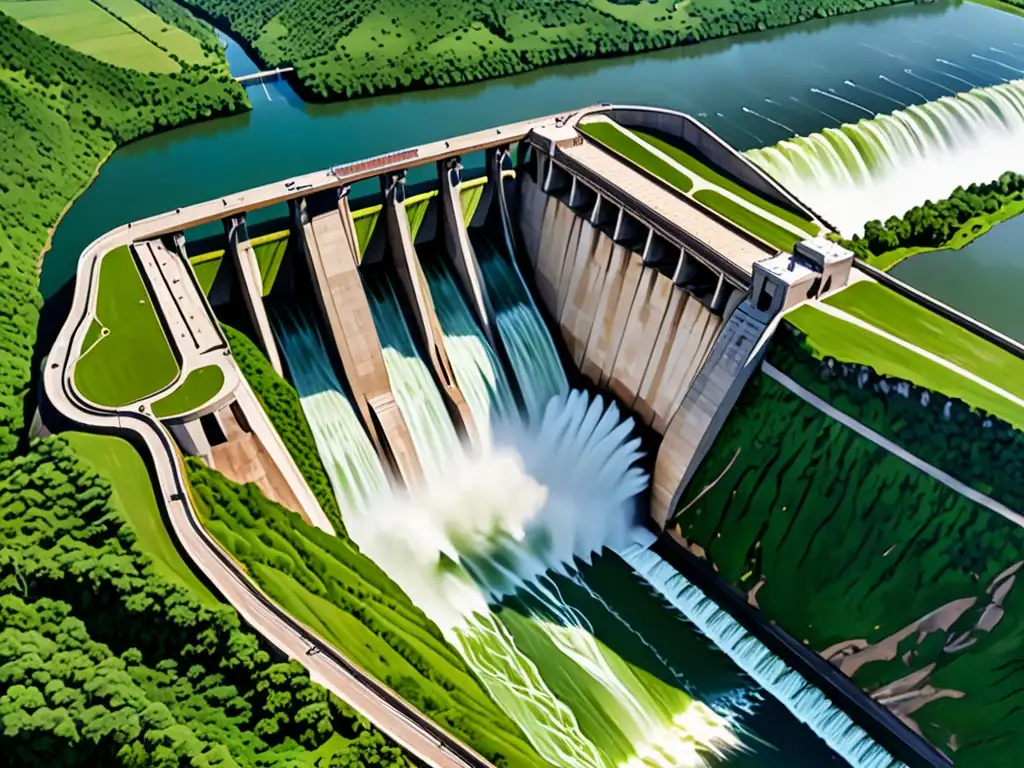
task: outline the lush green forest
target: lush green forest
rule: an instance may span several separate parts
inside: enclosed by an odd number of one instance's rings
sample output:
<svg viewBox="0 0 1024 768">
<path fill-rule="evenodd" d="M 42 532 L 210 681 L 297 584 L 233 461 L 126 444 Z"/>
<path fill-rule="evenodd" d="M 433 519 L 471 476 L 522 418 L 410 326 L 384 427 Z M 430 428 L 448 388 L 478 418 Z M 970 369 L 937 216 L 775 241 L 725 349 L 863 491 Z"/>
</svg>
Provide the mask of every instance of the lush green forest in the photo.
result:
<svg viewBox="0 0 1024 768">
<path fill-rule="evenodd" d="M 405 766 L 394 749 L 354 713 L 312 682 L 300 664 L 280 660 L 257 636 L 245 629 L 230 606 L 207 607 L 183 584 L 169 580 L 157 570 L 112 496 L 109 482 L 87 467 L 61 438 L 50 438 L 34 443 L 26 454 L 0 461 L 0 717 L 5 766 L 293 766 L 327 765 L 333 752 L 335 765 L 375 764 Z"/>
<path fill-rule="evenodd" d="M 817 358 L 807 345 L 801 332 L 788 323 L 781 323 L 767 356 L 771 364 L 835 407 L 952 476 L 1014 509 L 1024 509 L 1024 433 L 1004 422 L 963 402 L 899 379 L 866 375 L 862 365 Z"/>
<path fill-rule="evenodd" d="M 920 252 L 941 248 L 959 248 L 985 233 L 995 224 L 1011 216 L 1024 213 L 1024 176 L 1013 172 L 1006 172 L 992 182 L 971 185 L 966 188 L 958 187 L 950 197 L 936 202 L 928 201 L 907 211 L 902 217 L 892 216 L 883 223 L 875 219 L 866 224 L 863 236 L 858 235 L 841 242 L 861 258 L 882 269 L 888 269 L 904 258 Z"/>
<path fill-rule="evenodd" d="M 286 0 L 182 0 L 242 37 L 267 66 L 294 64 L 303 92 L 312 99 L 349 98 L 396 90 L 463 83 L 522 72 L 561 62 L 651 50 L 892 4 L 895 0 L 692 0 L 683 4 L 674 0 Z"/>
<path fill-rule="evenodd" d="M 536 766 L 542 762 L 510 719 L 493 702 L 457 652 L 444 639 L 440 631 L 376 565 L 344 537 L 334 537 L 304 522 L 298 515 L 265 498 L 255 485 L 237 485 L 194 459 L 189 459 L 189 476 L 200 515 L 211 532 L 246 569 L 250 576 L 282 607 L 455 736 L 470 745 L 497 766 Z"/>
<path fill-rule="evenodd" d="M 0 135 L 5 136 L 0 148 L 0 457 L 15 451 L 24 427 L 23 406 L 40 303 L 37 288 L 39 257 L 59 216 L 115 147 L 157 130 L 246 108 L 247 102 L 243 89 L 220 72 L 192 67 L 174 75 L 151 75 L 107 65 L 36 35 L 0 12 Z"/>
<path fill-rule="evenodd" d="M 874 697 L 919 726 L 925 736 L 955 759 L 957 766 L 1007 768 L 1019 764 L 1020 730 L 1024 725 L 1024 592 L 1013 584 L 1024 557 L 1024 531 L 1003 517 L 970 501 L 811 407 L 760 372 L 752 379 L 686 493 L 677 522 L 680 535 L 713 563 L 723 579 L 745 593 L 753 591 L 763 615 L 834 663 Z"/>
</svg>

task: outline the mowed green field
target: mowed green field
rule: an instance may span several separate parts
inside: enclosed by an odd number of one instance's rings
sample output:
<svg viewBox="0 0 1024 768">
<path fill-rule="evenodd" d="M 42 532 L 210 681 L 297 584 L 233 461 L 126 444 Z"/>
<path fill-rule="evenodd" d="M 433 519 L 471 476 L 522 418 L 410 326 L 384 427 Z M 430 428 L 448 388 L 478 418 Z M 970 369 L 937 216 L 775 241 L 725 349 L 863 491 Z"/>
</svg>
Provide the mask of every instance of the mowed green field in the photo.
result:
<svg viewBox="0 0 1024 768">
<path fill-rule="evenodd" d="M 77 454 L 87 461 L 110 482 L 113 488 L 113 502 L 129 520 L 138 538 L 139 545 L 153 560 L 155 568 L 168 579 L 183 586 L 207 607 L 218 607 L 220 602 L 186 563 L 171 539 L 158 506 L 149 474 L 141 456 L 131 444 L 118 437 L 77 432 L 68 432 L 61 435 L 75 450 Z"/>
<path fill-rule="evenodd" d="M 199 41 L 187 32 L 169 23 L 135 0 L 89 0 L 97 3 L 154 44 L 190 64 L 205 65 L 213 65 L 219 62 L 210 54 L 203 49 Z"/>
<path fill-rule="evenodd" d="M 204 405 L 217 395 L 224 383 L 223 369 L 215 365 L 209 365 L 191 371 L 184 380 L 170 393 L 152 404 L 153 415 L 161 418 L 188 413 Z"/>
<path fill-rule="evenodd" d="M 180 67 L 166 52 L 142 35 L 136 32 L 98 4 L 89 0 L 1 0 L 0 10 L 35 32 L 106 63 L 147 72 L 166 73 L 179 71 Z M 121 0 L 136 5 L 133 0 Z"/>
<path fill-rule="evenodd" d="M 104 256 L 101 265 L 96 301 L 96 319 L 102 326 L 100 337 L 77 361 L 75 367 L 75 384 L 81 394 L 98 406 L 121 407 L 155 393 L 170 384 L 179 373 L 178 365 L 129 248 L 121 245 Z"/>
<path fill-rule="evenodd" d="M 816 225 L 763 199 L 758 195 L 729 180 L 682 150 L 654 137 L 627 129 L 608 120 L 593 119 L 578 126 L 582 132 L 616 154 L 667 183 L 686 196 L 725 218 L 766 243 L 783 251 L 792 253 L 795 243 L 820 231 Z M 780 224 L 761 214 L 778 217 Z"/>
<path fill-rule="evenodd" d="M 1004 420 L 1018 428 L 1024 427 L 1024 409 L 1014 402 L 953 370 L 923 356 L 915 351 L 820 310 L 810 303 L 798 307 L 785 315 L 785 320 L 806 334 L 808 344 L 820 358 L 831 357 L 839 361 L 869 366 L 878 374 L 902 379 L 962 401 Z"/>
<path fill-rule="evenodd" d="M 979 337 L 973 333 L 879 284 L 861 280 L 828 297 L 826 302 L 887 332 L 941 357 L 985 379 L 1010 393 L 1024 397 L 1024 360 Z"/>
</svg>

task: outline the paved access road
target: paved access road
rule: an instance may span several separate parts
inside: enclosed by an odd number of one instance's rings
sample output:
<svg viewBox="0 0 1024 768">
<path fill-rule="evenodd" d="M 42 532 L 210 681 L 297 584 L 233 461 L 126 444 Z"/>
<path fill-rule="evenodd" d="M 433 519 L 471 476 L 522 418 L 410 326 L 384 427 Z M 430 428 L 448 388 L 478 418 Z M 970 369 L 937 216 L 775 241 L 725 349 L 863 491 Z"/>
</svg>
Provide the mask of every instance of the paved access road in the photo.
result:
<svg viewBox="0 0 1024 768">
<path fill-rule="evenodd" d="M 76 288 L 70 313 L 47 359 L 42 384 L 49 412 L 79 428 L 94 432 L 114 434 L 128 439 L 139 449 L 154 473 L 156 496 L 164 507 L 173 534 L 194 565 L 257 632 L 288 656 L 297 660 L 309 671 L 312 678 L 343 699 L 395 741 L 426 764 L 440 768 L 492 768 L 486 760 L 450 736 L 273 603 L 251 581 L 202 526 L 191 502 L 179 451 L 164 426 L 150 414 L 130 409 L 102 409 L 85 400 L 74 388 L 73 368 L 87 331 L 90 307 L 102 257 L 116 246 L 180 231 L 194 225 L 349 183 L 358 176 L 347 177 L 344 167 L 315 173 L 249 190 L 229 198 L 205 202 L 125 225 L 98 238 L 83 252 L 78 264 Z M 416 163 L 421 164 L 522 138 L 534 126 L 554 122 L 555 116 L 418 147 Z M 390 170 L 387 162 L 370 173 L 359 171 L 365 176 Z"/>
</svg>

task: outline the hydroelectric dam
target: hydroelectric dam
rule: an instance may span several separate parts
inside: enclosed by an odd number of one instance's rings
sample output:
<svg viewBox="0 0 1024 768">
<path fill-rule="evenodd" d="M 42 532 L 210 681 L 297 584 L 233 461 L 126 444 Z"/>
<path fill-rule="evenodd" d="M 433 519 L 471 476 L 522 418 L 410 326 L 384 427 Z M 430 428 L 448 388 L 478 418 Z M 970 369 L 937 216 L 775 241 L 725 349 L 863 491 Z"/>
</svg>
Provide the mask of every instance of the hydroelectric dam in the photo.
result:
<svg viewBox="0 0 1024 768">
<path fill-rule="evenodd" d="M 1011 564 L 982 584 L 988 597 L 944 604 L 912 621 L 829 631 L 816 614 L 775 620 L 776 605 L 787 600 L 767 564 L 784 542 L 804 542 L 809 573 L 843 545 L 831 527 L 825 539 L 790 521 L 804 498 L 762 470 L 775 461 L 812 479 L 827 475 L 828 464 L 780 451 L 756 462 L 769 437 L 745 444 L 738 426 L 743 419 L 760 429 L 791 407 L 786 439 L 844 429 L 875 451 L 900 456 L 899 439 L 836 411 L 813 381 L 868 382 L 868 374 L 833 357 L 813 358 L 818 330 L 833 321 L 866 334 L 838 298 L 876 289 L 930 313 L 935 303 L 864 267 L 828 237 L 833 227 L 786 188 L 691 117 L 664 109 L 603 105 L 460 136 L 309 174 L 128 224 L 96 240 L 80 258 L 73 311 L 45 364 L 43 422 L 121 434 L 141 448 L 177 542 L 199 570 L 268 640 L 429 765 L 702 766 L 948 765 L 969 741 L 927 714 L 932 701 L 958 701 L 956 683 L 937 679 L 943 661 L 916 662 L 918 645 L 937 628 L 957 633 L 946 646 L 997 632 L 1002 614 L 992 610 L 965 629 L 973 610 L 1004 609 L 1016 571 Z M 278 502 L 325 552 L 336 534 L 373 563 L 368 583 L 396 585 L 417 609 L 389 630 L 408 670 L 381 670 L 353 637 L 355 624 L 385 621 L 350 608 L 355 590 L 310 588 L 301 552 L 268 535 L 277 555 L 244 567 L 223 521 L 205 519 L 187 479 L 187 455 Z M 107 310 L 114 264 L 137 276 L 176 368 L 158 388 L 103 400 L 93 378 L 145 361 L 110 361 L 117 334 Z M 455 717 L 410 688 L 414 674 L 443 663 L 467 670 L 438 695 L 450 696 Z M 502 745 L 462 687 L 479 687 L 501 712 Z M 930 463 L 914 456 L 900 460 L 947 495 L 958 487 Z M 408 651 L 428 637 L 414 621 L 430 622 L 445 651 Z M 780 583 L 805 562 L 805 554 L 777 567 Z M 769 497 L 764 514 L 739 508 L 761 493 Z M 972 322 L 949 311 L 947 320 L 971 333 Z M 898 547 L 902 533 L 885 542 L 883 559 Z M 311 462 L 331 488 L 316 487 Z"/>
</svg>

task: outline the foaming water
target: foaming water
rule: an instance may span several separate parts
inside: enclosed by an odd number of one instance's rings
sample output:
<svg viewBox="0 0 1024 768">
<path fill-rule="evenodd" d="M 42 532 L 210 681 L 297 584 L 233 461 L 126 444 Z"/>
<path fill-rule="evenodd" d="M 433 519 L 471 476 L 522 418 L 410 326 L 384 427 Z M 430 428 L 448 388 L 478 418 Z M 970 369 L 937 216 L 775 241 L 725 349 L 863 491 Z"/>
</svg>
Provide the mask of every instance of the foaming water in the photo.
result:
<svg viewBox="0 0 1024 768">
<path fill-rule="evenodd" d="M 370 275 L 364 273 L 363 278 L 372 315 L 379 339 L 392 391 L 407 426 L 425 476 L 430 479 L 441 475 L 445 458 L 457 449 L 459 440 L 431 372 L 419 354 L 402 313 L 391 279 L 384 273 Z"/>
<path fill-rule="evenodd" d="M 294 310 L 271 310 L 271 320 L 275 336 L 286 361 L 303 410 L 312 431 L 315 443 L 338 501 L 343 510 L 361 508 L 387 488 L 388 482 L 382 465 L 352 406 L 333 370 L 320 332 L 307 310 L 301 308 Z"/>
<path fill-rule="evenodd" d="M 977 89 L 858 122 L 783 141 L 769 148 L 749 150 L 746 155 L 847 236 L 861 232 L 868 221 L 901 214 L 929 199 L 938 200 L 948 196 L 956 187 L 993 180 L 1007 170 L 1024 172 L 1024 79 Z"/>
<path fill-rule="evenodd" d="M 631 439 L 632 423 L 600 398 L 575 391 L 549 401 L 539 421 L 508 420 L 494 426 L 493 441 L 474 454 L 461 453 L 449 459 L 449 474 L 412 497 L 396 496 L 375 505 L 372 512 L 347 522 L 352 537 L 437 624 L 542 755 L 554 765 L 579 767 L 627 765 L 661 767 L 704 765 L 707 754 L 724 755 L 741 744 L 727 719 L 679 688 L 649 679 L 598 640 L 587 614 L 568 602 L 552 576 L 579 578 L 575 567 L 606 547 L 625 547 L 636 538 L 635 498 L 646 487 L 647 477 L 637 467 L 639 439 Z M 536 664 L 554 654 L 575 691 L 587 692 L 585 708 L 598 709 L 604 719 L 617 724 L 616 738 L 583 727 L 573 706 L 552 689 Z M 499 608 L 505 599 L 514 599 L 519 607 L 511 611 Z"/>
<path fill-rule="evenodd" d="M 499 333 L 522 396 L 527 415 L 532 419 L 540 418 L 546 405 L 553 396 L 568 393 L 568 382 L 549 332 L 538 312 L 518 272 L 493 246 L 484 236 L 471 231 L 472 244 L 480 265 L 494 309 Z"/>
</svg>

